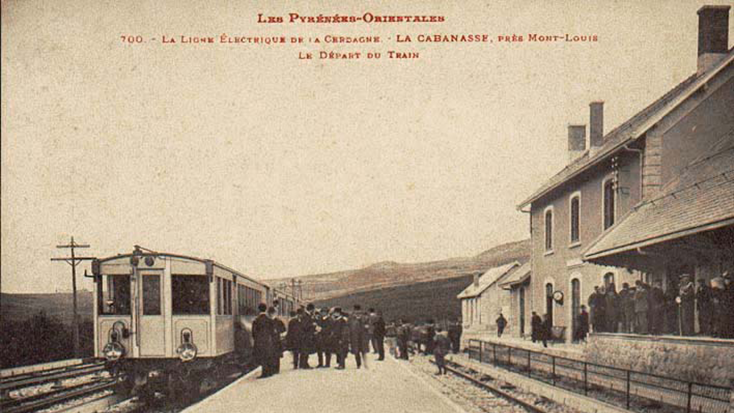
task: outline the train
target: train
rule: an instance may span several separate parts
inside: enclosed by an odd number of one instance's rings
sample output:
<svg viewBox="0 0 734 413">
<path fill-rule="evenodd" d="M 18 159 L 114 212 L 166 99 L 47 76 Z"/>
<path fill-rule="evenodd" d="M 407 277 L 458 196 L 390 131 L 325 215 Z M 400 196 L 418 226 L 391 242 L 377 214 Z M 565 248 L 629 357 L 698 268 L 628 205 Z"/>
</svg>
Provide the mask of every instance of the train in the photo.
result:
<svg viewBox="0 0 734 413">
<path fill-rule="evenodd" d="M 278 289 L 210 259 L 153 251 L 136 245 L 131 253 L 92 260 L 92 276 L 94 280 L 94 345 L 95 357 L 105 359 L 107 369 L 119 381 L 118 392 L 152 396 L 157 393 L 181 395 L 203 395 L 214 387 L 218 373 L 225 366 L 234 364 L 243 367 L 253 363 L 251 326 L 260 303 L 276 307 L 278 316 L 286 323 L 290 313 L 302 304 L 293 291 Z"/>
</svg>

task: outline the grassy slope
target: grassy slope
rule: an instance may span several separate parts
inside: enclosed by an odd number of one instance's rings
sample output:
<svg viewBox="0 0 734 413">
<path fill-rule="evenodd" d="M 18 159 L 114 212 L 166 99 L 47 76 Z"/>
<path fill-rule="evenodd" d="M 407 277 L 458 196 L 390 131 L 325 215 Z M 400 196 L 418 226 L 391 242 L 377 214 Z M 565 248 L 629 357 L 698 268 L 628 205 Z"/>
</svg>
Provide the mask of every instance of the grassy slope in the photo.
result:
<svg viewBox="0 0 734 413">
<path fill-rule="evenodd" d="M 372 307 L 383 312 L 385 319 L 389 321 L 399 317 L 411 321 L 424 321 L 429 318 L 437 320 L 460 317 L 461 312 L 460 303 L 456 296 L 471 283 L 473 276 L 465 276 L 418 283 L 410 285 L 404 285 L 357 293 L 315 302 L 318 307 L 329 307 L 340 306 L 348 311 L 352 309 L 354 304 L 360 304 L 365 310 Z"/>
</svg>

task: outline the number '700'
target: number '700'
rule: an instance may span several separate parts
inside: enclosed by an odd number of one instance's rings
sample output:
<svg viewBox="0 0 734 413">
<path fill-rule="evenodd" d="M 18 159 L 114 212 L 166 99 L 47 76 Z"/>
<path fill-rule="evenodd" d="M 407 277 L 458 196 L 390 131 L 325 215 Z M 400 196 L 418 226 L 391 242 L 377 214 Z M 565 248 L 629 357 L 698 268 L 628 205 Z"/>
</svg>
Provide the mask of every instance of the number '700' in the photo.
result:
<svg viewBox="0 0 734 413">
<path fill-rule="evenodd" d="M 121 41 L 124 43 L 134 44 L 135 43 L 141 43 L 143 42 L 143 38 L 142 36 L 122 35 L 121 36 Z"/>
</svg>

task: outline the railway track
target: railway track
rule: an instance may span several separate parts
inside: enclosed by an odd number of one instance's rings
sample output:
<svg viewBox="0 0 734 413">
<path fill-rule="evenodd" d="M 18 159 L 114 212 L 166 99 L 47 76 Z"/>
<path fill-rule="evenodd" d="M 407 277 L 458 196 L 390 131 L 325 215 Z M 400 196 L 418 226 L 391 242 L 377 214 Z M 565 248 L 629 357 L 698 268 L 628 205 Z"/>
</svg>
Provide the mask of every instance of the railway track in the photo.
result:
<svg viewBox="0 0 734 413">
<path fill-rule="evenodd" d="M 0 404 L 0 411 L 7 413 L 22 413 L 36 411 L 65 403 L 77 399 L 93 399 L 91 400 L 84 400 L 80 405 L 99 399 L 92 396 L 99 394 L 99 398 L 111 396 L 112 389 L 115 384 L 114 380 L 107 380 L 102 382 L 97 382 L 74 385 L 30 396 L 4 400 Z M 61 409 L 66 409 L 78 406 L 65 406 Z"/>
<path fill-rule="evenodd" d="M 98 374 L 104 370 L 104 363 L 92 360 L 80 360 L 71 364 L 65 361 L 21 368 L 10 372 L 6 371 L 0 382 L 0 411 L 4 413 L 19 413 L 36 411 L 58 406 L 58 411 L 63 411 L 112 396 L 115 381 L 107 378 L 101 378 Z"/>
<path fill-rule="evenodd" d="M 446 370 L 463 379 L 470 382 L 476 386 L 497 396 L 521 407 L 526 410 L 532 413 L 550 413 L 545 410 L 535 405 L 529 403 L 500 388 L 491 385 L 481 380 L 462 370 L 470 370 L 465 367 L 455 362 L 447 362 Z"/>
<path fill-rule="evenodd" d="M 10 391 L 26 387 L 48 383 L 80 376 L 98 373 L 104 371 L 104 362 L 89 362 L 89 363 L 33 372 L 5 378 L 0 381 L 0 394 L 5 394 Z"/>
</svg>

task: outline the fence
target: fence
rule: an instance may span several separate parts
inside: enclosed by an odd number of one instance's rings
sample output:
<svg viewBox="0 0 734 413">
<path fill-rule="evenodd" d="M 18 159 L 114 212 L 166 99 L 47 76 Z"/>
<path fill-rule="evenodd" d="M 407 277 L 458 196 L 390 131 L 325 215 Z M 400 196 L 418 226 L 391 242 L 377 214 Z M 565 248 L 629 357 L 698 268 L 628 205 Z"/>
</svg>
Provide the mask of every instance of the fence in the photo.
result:
<svg viewBox="0 0 734 413">
<path fill-rule="evenodd" d="M 507 369 L 567 390 L 586 395 L 632 411 L 645 412 L 653 411 L 665 413 L 728 413 L 730 404 L 731 390 L 727 387 L 691 382 L 669 377 L 597 364 L 500 344 L 471 339 L 468 346 L 469 358 Z"/>
</svg>

